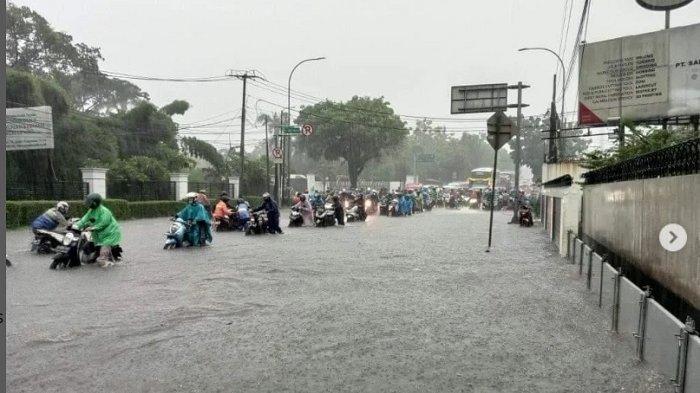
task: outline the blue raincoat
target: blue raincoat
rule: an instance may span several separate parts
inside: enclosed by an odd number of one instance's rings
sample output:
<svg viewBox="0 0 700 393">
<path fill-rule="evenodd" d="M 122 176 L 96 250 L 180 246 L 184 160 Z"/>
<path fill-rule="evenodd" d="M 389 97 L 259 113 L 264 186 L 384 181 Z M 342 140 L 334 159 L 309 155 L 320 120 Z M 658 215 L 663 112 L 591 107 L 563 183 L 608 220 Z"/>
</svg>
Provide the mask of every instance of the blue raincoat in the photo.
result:
<svg viewBox="0 0 700 393">
<path fill-rule="evenodd" d="M 187 234 L 185 234 L 185 240 L 194 245 L 199 245 L 203 230 L 205 233 L 205 238 L 209 243 L 213 240 L 211 232 L 211 222 L 209 214 L 203 205 L 195 201 L 186 205 L 184 209 L 179 212 L 176 216 L 186 221 L 190 221 L 194 223 L 190 228 Z"/>
</svg>

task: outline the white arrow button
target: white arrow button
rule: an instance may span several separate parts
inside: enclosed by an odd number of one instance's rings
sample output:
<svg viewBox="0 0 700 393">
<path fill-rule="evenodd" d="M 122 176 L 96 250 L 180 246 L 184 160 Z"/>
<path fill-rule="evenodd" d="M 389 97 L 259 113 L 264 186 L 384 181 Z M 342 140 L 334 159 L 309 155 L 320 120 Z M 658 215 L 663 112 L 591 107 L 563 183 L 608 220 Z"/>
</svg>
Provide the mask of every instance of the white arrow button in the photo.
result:
<svg viewBox="0 0 700 393">
<path fill-rule="evenodd" d="M 675 252 L 679 251 L 686 245 L 687 241 L 687 233 L 683 227 L 675 223 L 671 223 L 663 227 L 659 233 L 659 241 L 663 248 L 670 252 Z"/>
</svg>

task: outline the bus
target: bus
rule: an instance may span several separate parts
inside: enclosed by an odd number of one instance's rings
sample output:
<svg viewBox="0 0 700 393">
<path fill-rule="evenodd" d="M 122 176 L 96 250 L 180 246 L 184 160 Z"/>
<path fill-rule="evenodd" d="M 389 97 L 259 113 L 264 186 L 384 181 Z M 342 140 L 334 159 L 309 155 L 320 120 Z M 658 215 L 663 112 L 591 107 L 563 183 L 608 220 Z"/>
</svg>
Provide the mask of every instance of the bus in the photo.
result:
<svg viewBox="0 0 700 393">
<path fill-rule="evenodd" d="M 476 168 L 470 172 L 470 176 L 468 180 L 470 188 L 487 188 L 492 187 L 492 182 L 493 168 L 487 167 L 483 167 L 481 168 Z"/>
</svg>

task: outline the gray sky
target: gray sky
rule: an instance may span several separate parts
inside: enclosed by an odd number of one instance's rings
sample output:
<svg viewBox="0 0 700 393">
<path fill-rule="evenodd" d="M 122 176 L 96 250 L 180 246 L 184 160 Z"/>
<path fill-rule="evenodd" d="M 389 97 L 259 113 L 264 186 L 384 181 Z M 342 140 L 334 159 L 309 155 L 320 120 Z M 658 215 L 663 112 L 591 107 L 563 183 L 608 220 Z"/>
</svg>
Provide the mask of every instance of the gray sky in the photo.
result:
<svg viewBox="0 0 700 393">
<path fill-rule="evenodd" d="M 544 46 L 557 50 L 566 46 L 564 61 L 569 62 L 584 0 L 500 0 L 478 1 L 452 0 L 430 1 L 408 0 L 276 0 L 170 0 L 166 1 L 138 0 L 14 0 L 17 5 L 27 5 L 39 12 L 57 29 L 73 34 L 74 40 L 102 48 L 104 70 L 155 77 L 203 77 L 223 75 L 229 69 L 258 69 L 271 81 L 285 86 L 291 68 L 300 60 L 310 57 L 326 56 L 328 60 L 301 65 L 294 75 L 292 88 L 316 97 L 345 100 L 355 95 L 384 96 L 398 113 L 457 119 L 443 123 L 450 129 L 477 129 L 484 123 L 467 119 L 484 119 L 489 115 L 453 116 L 449 114 L 450 85 L 459 84 L 522 82 L 533 86 L 524 92 L 524 101 L 531 105 L 523 113 L 534 115 L 544 113 L 549 106 L 552 76 L 556 65 L 555 56 L 542 52 L 517 53 L 517 48 L 525 46 Z M 193 106 L 185 116 L 175 118 L 180 123 L 190 123 L 220 115 L 207 123 L 238 116 L 241 106 L 242 83 L 238 81 L 200 84 L 133 81 L 150 94 L 155 105 L 163 105 L 175 99 L 185 99 Z M 633 0 L 592 0 L 587 42 L 663 29 L 664 14 L 643 9 Z M 234 145 L 238 145 L 240 120 L 232 120 L 200 131 L 204 139 L 221 147 L 228 145 L 229 131 Z M 672 27 L 700 22 L 700 0 L 672 13 Z M 249 106 L 254 107 L 258 97 L 285 106 L 287 96 L 249 85 Z M 575 108 L 576 78 L 567 90 L 567 112 Z M 567 37 L 562 37 L 569 11 L 564 8 L 574 3 Z M 261 113 L 280 109 L 272 105 L 260 101 L 257 107 Z M 252 130 L 249 139 L 264 139 L 264 132 Z M 292 106 L 309 103 L 293 98 Z"/>
</svg>

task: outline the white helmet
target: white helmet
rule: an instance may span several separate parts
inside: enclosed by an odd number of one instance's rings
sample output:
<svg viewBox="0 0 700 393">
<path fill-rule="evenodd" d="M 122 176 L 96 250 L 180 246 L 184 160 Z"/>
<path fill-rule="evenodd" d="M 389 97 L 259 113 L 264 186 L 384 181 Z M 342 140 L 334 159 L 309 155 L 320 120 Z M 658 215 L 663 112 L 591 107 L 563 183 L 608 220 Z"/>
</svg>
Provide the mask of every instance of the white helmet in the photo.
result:
<svg viewBox="0 0 700 393">
<path fill-rule="evenodd" d="M 262 194 L 262 196 L 265 200 L 266 199 L 270 198 L 270 194 L 267 192 L 266 192 Z"/>
<path fill-rule="evenodd" d="M 69 209 L 69 205 L 67 202 L 63 201 L 59 201 L 58 203 L 57 201 L 56 208 L 57 210 L 64 215 L 65 215 L 68 213 Z"/>
<path fill-rule="evenodd" d="M 195 192 L 190 192 L 184 197 L 187 199 L 196 199 L 198 196 L 199 195 Z"/>
</svg>

